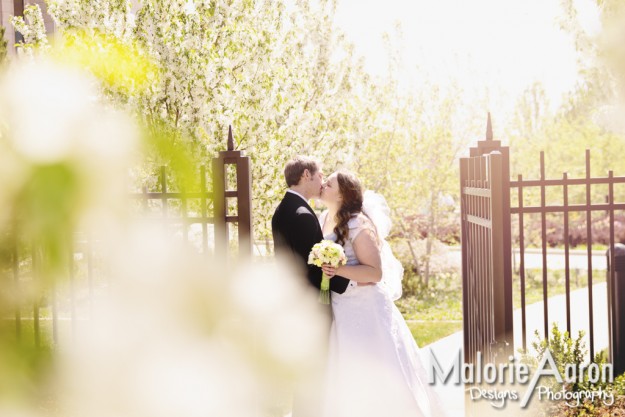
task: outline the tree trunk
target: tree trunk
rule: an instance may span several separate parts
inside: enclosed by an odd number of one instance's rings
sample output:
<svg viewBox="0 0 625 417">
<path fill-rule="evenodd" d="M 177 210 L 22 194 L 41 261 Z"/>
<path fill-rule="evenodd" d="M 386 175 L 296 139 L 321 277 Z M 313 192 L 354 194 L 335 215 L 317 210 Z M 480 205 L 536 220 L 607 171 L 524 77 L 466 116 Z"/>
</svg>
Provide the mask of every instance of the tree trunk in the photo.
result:
<svg viewBox="0 0 625 417">
<path fill-rule="evenodd" d="M 405 239 L 410 251 L 411 256 L 414 264 L 417 270 L 417 273 L 420 277 L 421 271 L 419 260 L 413 245 L 412 242 L 412 238 L 405 225 L 403 217 L 400 215 L 396 216 L 399 220 L 404 236 L 406 236 Z"/>
<path fill-rule="evenodd" d="M 430 210 L 427 229 L 426 246 L 426 251 L 424 263 L 425 263 L 424 279 L 424 283 L 427 289 L 429 285 L 430 271 L 430 260 L 432 251 L 433 237 L 435 230 L 436 212 L 437 208 L 436 199 L 436 193 L 432 192 L 431 195 L 430 206 Z"/>
</svg>

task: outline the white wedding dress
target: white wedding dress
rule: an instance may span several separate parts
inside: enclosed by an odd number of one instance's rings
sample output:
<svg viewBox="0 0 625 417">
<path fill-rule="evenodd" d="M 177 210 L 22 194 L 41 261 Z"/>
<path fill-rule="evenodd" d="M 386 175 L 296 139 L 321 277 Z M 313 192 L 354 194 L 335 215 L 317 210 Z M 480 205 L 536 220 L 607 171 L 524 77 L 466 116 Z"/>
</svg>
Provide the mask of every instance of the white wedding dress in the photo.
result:
<svg viewBox="0 0 625 417">
<path fill-rule="evenodd" d="M 358 286 L 353 280 L 343 294 L 331 293 L 331 301 L 334 319 L 331 328 L 324 413 L 324 417 L 377 417 L 390 416 L 395 417 L 444 416 L 439 400 L 429 384 L 426 371 L 422 365 L 418 347 L 400 312 L 395 305 L 389 290 L 382 284 Z M 362 213 L 349 220 L 349 237 L 344 245 L 348 265 L 360 264 L 351 244 L 364 229 L 373 227 L 371 221 Z M 333 233 L 324 237 L 335 242 L 337 236 Z M 319 220 L 323 226 L 325 212 Z"/>
</svg>

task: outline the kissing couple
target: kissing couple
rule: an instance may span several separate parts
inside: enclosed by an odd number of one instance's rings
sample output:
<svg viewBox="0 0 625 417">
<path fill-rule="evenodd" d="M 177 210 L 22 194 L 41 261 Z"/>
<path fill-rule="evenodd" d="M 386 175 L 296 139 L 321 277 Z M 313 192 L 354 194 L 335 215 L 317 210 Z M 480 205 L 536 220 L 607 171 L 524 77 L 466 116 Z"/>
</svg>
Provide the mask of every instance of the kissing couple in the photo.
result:
<svg viewBox="0 0 625 417">
<path fill-rule="evenodd" d="M 371 416 L 416 417 L 444 416 L 440 401 L 427 380 L 427 375 L 420 358 L 419 349 L 401 314 L 393 302 L 401 296 L 402 265 L 394 256 L 385 239 L 391 228 L 390 211 L 383 196 L 369 191 L 364 192 L 360 182 L 354 174 L 344 171 L 334 172 L 325 179 L 320 164 L 314 159 L 304 156 L 297 156 L 287 163 L 284 170 L 287 190 L 272 218 L 272 229 L 276 256 L 289 259 L 302 267 L 311 290 L 319 291 L 323 273 L 330 278 L 330 303 L 327 308 L 328 340 L 327 353 L 319 379 L 320 383 L 315 392 L 297 392 L 294 399 L 293 417 L 367 417 Z M 319 267 L 307 263 L 312 247 L 324 239 L 332 240 L 343 247 L 347 260 L 345 265 L 337 267 L 326 265 Z M 309 199 L 320 199 L 327 209 L 318 217 L 308 203 Z"/>
</svg>

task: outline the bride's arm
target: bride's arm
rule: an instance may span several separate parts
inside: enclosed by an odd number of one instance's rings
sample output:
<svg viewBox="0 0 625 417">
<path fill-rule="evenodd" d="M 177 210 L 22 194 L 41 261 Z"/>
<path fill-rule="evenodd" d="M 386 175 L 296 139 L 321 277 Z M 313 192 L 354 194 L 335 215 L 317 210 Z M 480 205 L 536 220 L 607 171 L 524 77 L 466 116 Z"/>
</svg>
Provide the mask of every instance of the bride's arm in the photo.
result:
<svg viewBox="0 0 625 417">
<path fill-rule="evenodd" d="M 373 230 L 367 228 L 356 236 L 352 243 L 355 254 L 360 264 L 358 265 L 346 265 L 335 268 L 328 266 L 322 268 L 326 274 L 330 277 L 337 275 L 344 277 L 357 282 L 379 282 L 382 277 L 380 254 L 375 233 Z"/>
</svg>

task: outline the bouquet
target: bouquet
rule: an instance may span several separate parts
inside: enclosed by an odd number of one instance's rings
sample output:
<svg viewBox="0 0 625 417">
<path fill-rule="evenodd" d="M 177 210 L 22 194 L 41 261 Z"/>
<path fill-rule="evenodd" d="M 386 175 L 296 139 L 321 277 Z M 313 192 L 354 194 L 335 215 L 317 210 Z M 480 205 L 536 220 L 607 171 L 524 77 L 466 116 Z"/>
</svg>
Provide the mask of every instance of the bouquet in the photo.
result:
<svg viewBox="0 0 625 417">
<path fill-rule="evenodd" d="M 342 246 L 330 240 L 322 240 L 322 241 L 314 245 L 308 257 L 308 264 L 311 264 L 320 267 L 325 264 L 328 264 L 334 267 L 345 265 L 347 259 Z M 323 304 L 330 304 L 330 295 L 329 291 L 330 285 L 330 281 L 326 274 L 322 272 L 322 279 L 320 289 L 319 301 Z"/>
</svg>

